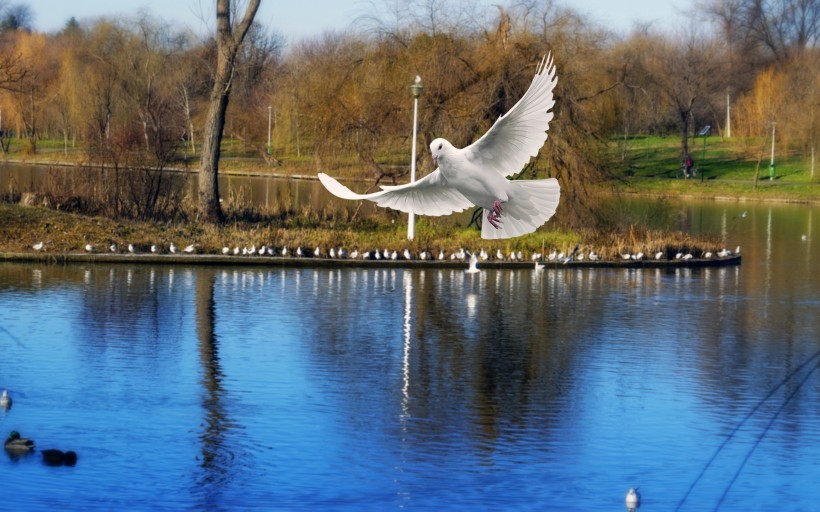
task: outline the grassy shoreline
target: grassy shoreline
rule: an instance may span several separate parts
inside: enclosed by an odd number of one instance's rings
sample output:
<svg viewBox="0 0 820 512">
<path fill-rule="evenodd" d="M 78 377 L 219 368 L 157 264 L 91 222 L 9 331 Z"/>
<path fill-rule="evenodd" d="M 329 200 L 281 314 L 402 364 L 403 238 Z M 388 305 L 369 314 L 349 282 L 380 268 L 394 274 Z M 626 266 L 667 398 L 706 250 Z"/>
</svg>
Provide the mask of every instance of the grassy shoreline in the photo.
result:
<svg viewBox="0 0 820 512">
<path fill-rule="evenodd" d="M 86 243 L 94 245 L 99 253 L 107 252 L 110 245 L 116 244 L 121 254 L 130 242 L 142 253 L 149 253 L 152 245 L 167 253 L 171 243 L 181 248 L 193 243 L 200 255 L 221 255 L 224 246 L 230 249 L 267 246 L 294 251 L 299 247 L 311 252 L 318 246 L 323 253 L 342 247 L 348 251 L 409 251 L 417 258 L 423 250 L 436 255 L 443 250 L 448 256 L 462 249 L 473 251 L 483 249 L 494 256 L 499 250 L 507 260 L 511 252 L 521 252 L 528 261 L 535 254 L 546 255 L 554 251 L 568 253 L 578 244 L 586 255 L 592 250 L 608 261 L 618 261 L 623 253 L 672 254 L 681 251 L 697 255 L 721 250 L 717 240 L 707 237 L 694 239 L 683 233 L 647 230 L 631 225 L 625 230 L 601 232 L 565 230 L 555 227 L 511 240 L 491 241 L 481 240 L 478 230 L 448 226 L 421 218 L 417 224 L 415 241 L 406 241 L 406 227 L 389 215 L 358 222 L 346 222 L 326 217 L 324 212 L 296 213 L 285 219 L 279 211 L 268 215 L 253 212 L 233 215 L 231 220 L 219 226 L 200 224 L 193 219 L 168 222 L 120 220 L 58 211 L 44 207 L 0 203 L 0 252 L 9 255 L 29 254 L 36 259 L 33 244 L 44 241 L 47 255 L 83 254 Z M 597 189 L 604 196 L 637 196 L 677 200 L 762 201 L 820 204 L 820 183 L 799 167 L 799 158 L 793 157 L 782 165 L 776 180 L 762 179 L 754 186 L 756 159 L 747 158 L 752 152 L 750 142 L 710 140 L 707 162 L 700 161 L 703 172 L 693 180 L 675 178 L 678 147 L 674 139 L 645 137 L 635 140 L 633 146 L 625 155 L 623 173 Z M 288 179 L 316 179 L 316 170 L 310 162 L 290 162 L 281 167 L 268 165 L 260 158 L 234 157 L 223 160 L 220 172 L 225 175 L 267 176 Z M 33 155 L 16 152 L 5 156 L 4 162 L 31 165 L 72 167 L 84 165 L 82 151 L 66 153 L 52 149 Z M 196 161 L 193 154 L 188 166 L 178 165 L 169 170 L 176 172 L 195 172 Z"/>
<path fill-rule="evenodd" d="M 473 252 L 486 251 L 494 261 L 499 250 L 507 261 L 511 252 L 521 252 L 525 261 L 531 261 L 534 254 L 546 260 L 550 252 L 562 252 L 567 256 L 577 244 L 587 259 L 590 251 L 596 252 L 602 260 L 613 261 L 622 260 L 622 254 L 643 252 L 647 255 L 663 252 L 671 260 L 677 252 L 690 253 L 697 257 L 706 252 L 716 252 L 722 249 L 717 238 L 694 238 L 682 232 L 661 232 L 635 228 L 626 233 L 601 232 L 541 231 L 513 239 L 490 241 L 481 239 L 479 230 L 433 225 L 421 221 L 417 223 L 415 240 L 406 241 L 406 226 L 389 223 L 353 223 L 346 225 L 289 226 L 275 220 L 235 221 L 216 226 L 189 222 L 145 222 L 88 216 L 57 211 L 40 206 L 0 203 L 0 253 L 11 255 L 29 254 L 33 259 L 69 254 L 84 254 L 86 244 L 91 244 L 97 254 L 110 253 L 109 246 L 116 244 L 116 254 L 126 254 L 128 244 L 134 244 L 137 253 L 150 253 L 150 246 L 157 245 L 159 254 L 168 254 L 172 243 L 180 250 L 191 243 L 198 255 L 222 255 L 224 246 L 231 250 L 265 246 L 271 247 L 280 254 L 285 246 L 292 256 L 299 247 L 311 253 L 318 247 L 325 258 L 331 249 L 343 248 L 349 253 L 371 251 L 396 251 L 400 260 L 406 248 L 416 260 L 424 250 L 435 257 L 443 250 L 448 259 L 462 249 Z M 32 247 L 42 241 L 46 248 L 39 252 Z"/>
</svg>

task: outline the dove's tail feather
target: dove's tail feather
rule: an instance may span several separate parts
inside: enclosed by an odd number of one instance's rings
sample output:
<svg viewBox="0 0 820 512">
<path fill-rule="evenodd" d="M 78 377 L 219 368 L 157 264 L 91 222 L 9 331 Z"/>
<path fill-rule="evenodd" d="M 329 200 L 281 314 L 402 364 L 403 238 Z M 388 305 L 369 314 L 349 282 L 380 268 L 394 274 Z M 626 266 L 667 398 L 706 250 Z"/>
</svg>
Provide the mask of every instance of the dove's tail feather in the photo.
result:
<svg viewBox="0 0 820 512">
<path fill-rule="evenodd" d="M 502 239 L 516 237 L 533 232 L 553 216 L 559 203 L 560 193 L 560 188 L 556 178 L 538 180 L 518 180 L 509 182 L 508 201 L 503 204 L 503 212 L 501 216 L 501 223 L 498 229 L 492 226 L 486 219 L 489 210 L 484 209 L 484 220 L 482 224 L 482 239 Z"/>
</svg>

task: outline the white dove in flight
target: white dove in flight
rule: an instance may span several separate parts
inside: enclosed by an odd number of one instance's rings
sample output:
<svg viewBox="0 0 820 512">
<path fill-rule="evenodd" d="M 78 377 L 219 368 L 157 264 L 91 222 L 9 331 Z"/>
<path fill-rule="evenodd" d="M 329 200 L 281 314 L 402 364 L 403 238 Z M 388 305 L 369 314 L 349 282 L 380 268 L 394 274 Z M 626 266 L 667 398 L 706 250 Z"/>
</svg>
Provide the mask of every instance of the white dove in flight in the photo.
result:
<svg viewBox="0 0 820 512">
<path fill-rule="evenodd" d="M 440 216 L 462 211 L 474 205 L 482 207 L 487 219 L 482 225 L 482 239 L 499 239 L 517 237 L 534 231 L 554 215 L 559 202 L 560 190 L 557 179 L 527 180 L 509 180 L 505 177 L 517 174 L 535 156 L 546 141 L 549 124 L 553 117 L 553 90 L 557 81 L 551 57 L 547 56 L 539 64 L 532 82 L 525 94 L 506 114 L 502 115 L 482 137 L 467 147 L 459 149 L 443 138 L 437 138 L 430 144 L 433 160 L 438 168 L 420 180 L 400 186 L 383 186 L 381 191 L 368 194 L 357 194 L 325 173 L 318 173 L 319 180 L 334 196 L 351 200 L 372 200 L 380 206 L 428 216 Z"/>
</svg>

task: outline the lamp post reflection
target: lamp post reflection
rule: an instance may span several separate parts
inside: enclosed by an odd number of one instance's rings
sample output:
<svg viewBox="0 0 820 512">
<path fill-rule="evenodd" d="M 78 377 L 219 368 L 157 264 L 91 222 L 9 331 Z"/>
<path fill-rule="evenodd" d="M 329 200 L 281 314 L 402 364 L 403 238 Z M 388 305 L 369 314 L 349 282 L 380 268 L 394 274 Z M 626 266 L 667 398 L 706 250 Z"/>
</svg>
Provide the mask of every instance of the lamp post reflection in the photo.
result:
<svg viewBox="0 0 820 512">
<path fill-rule="evenodd" d="M 403 347 L 403 355 L 402 366 L 403 376 L 402 399 L 402 419 L 405 420 L 409 417 L 410 387 L 410 360 L 411 338 L 411 324 L 412 304 L 413 290 L 411 272 L 407 270 L 404 271 L 403 281 L 405 293 L 404 300 Z"/>
</svg>

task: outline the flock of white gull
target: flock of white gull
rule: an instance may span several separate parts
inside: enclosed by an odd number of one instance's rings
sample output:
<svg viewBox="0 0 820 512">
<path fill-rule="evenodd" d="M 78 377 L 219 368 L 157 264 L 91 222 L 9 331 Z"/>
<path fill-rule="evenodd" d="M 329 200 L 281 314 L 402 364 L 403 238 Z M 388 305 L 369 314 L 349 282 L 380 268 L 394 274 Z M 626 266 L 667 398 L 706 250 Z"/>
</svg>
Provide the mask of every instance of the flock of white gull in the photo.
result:
<svg viewBox="0 0 820 512">
<path fill-rule="evenodd" d="M 506 254 L 499 249 L 493 255 L 482 248 L 478 251 L 469 251 L 462 248 L 449 254 L 442 250 L 436 253 L 426 250 L 413 254 L 407 247 L 401 252 L 385 248 L 366 251 L 353 250 L 349 252 L 343 247 L 324 249 L 318 246 L 313 249 L 307 249 L 300 246 L 293 250 L 287 247 L 276 247 L 265 245 L 258 246 L 254 244 L 250 246 L 224 246 L 221 251 L 222 255 L 231 256 L 282 257 L 307 257 L 339 259 L 388 260 L 455 260 L 468 261 L 473 259 L 477 262 L 493 260 L 498 261 L 521 261 L 567 263 L 574 261 L 600 261 L 601 257 L 594 251 L 581 251 L 579 245 L 567 253 L 556 249 L 549 253 L 533 252 L 528 259 L 522 251 L 511 251 Z M 91 244 L 85 245 L 84 250 L 88 253 L 96 253 L 107 252 L 115 254 L 125 253 L 136 254 L 140 252 L 156 254 L 194 254 L 202 252 L 195 243 L 181 248 L 171 242 L 168 247 L 153 245 L 147 250 L 141 250 L 133 244 L 128 244 L 124 251 L 116 243 L 101 249 Z M 620 254 L 621 261 L 664 260 L 689 260 L 696 257 L 691 253 L 678 252 L 673 255 L 659 251 L 649 256 L 642 252 L 624 252 Z M 715 252 L 705 252 L 700 255 L 700 259 L 725 258 L 740 254 L 740 245 L 733 251 L 725 248 Z M 31 247 L 36 251 L 46 251 L 45 242 L 38 242 Z"/>
</svg>

